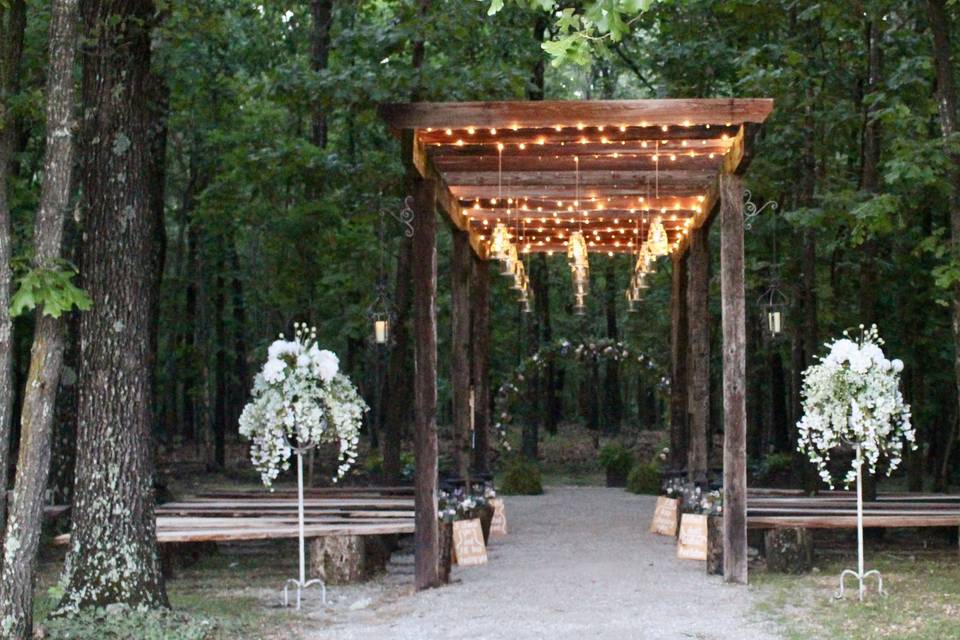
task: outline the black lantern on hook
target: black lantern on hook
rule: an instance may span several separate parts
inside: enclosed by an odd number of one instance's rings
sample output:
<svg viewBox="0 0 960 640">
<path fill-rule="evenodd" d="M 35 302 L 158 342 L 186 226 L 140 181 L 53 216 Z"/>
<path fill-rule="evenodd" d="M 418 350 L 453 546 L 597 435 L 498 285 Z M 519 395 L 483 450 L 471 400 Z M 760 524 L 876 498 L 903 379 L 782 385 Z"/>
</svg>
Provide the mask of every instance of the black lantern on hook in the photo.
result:
<svg viewBox="0 0 960 640">
<path fill-rule="evenodd" d="M 779 275 L 775 274 L 772 280 L 771 285 L 758 299 L 758 304 L 765 316 L 767 330 L 771 337 L 776 338 L 782 334 L 784 327 L 784 315 L 789 302 L 787 297 L 780 287 Z"/>
</svg>

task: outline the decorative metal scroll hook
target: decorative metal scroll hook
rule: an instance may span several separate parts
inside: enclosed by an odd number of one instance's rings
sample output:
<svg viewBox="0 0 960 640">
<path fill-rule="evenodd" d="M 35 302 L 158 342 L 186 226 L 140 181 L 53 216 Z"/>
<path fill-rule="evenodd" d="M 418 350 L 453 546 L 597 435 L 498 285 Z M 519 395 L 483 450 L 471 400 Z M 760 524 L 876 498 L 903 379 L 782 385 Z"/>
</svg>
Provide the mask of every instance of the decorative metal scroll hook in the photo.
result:
<svg viewBox="0 0 960 640">
<path fill-rule="evenodd" d="M 412 238 L 414 234 L 413 222 L 415 217 L 413 209 L 414 199 L 412 195 L 407 195 L 403 202 L 403 206 L 399 212 L 382 208 L 380 211 L 381 218 L 389 215 L 407 228 L 404 233 L 407 238 Z"/>
<path fill-rule="evenodd" d="M 752 194 L 750 190 L 744 189 L 744 211 L 745 227 L 748 231 L 752 228 L 753 220 L 768 207 L 773 211 L 778 210 L 778 203 L 774 200 L 768 201 L 759 207 L 752 200 Z"/>
</svg>

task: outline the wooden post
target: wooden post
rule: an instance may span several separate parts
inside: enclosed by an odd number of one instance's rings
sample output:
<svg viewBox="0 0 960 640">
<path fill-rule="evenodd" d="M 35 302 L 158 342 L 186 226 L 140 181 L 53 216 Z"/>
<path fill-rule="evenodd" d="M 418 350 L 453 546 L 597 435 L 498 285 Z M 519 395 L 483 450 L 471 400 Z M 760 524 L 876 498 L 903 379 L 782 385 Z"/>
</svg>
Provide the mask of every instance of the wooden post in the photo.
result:
<svg viewBox="0 0 960 640">
<path fill-rule="evenodd" d="M 472 420 L 470 413 L 470 301 L 471 251 L 468 233 L 452 227 L 451 288 L 451 372 L 455 469 L 458 477 L 466 481 L 469 490 L 469 476 L 471 451 L 470 428 Z"/>
<path fill-rule="evenodd" d="M 415 215 L 411 268 L 413 283 L 414 389 L 415 512 L 415 583 L 418 590 L 438 586 L 438 550 L 437 493 L 438 451 L 436 420 L 437 398 L 437 339 L 436 296 L 437 280 L 436 243 L 437 221 L 435 207 L 435 181 L 418 178 L 412 179 Z"/>
<path fill-rule="evenodd" d="M 724 581 L 746 585 L 748 578 L 746 439 L 746 407 L 745 400 L 746 378 L 745 302 L 744 283 L 744 232 L 742 179 L 734 174 L 722 173 L 720 179 L 721 203 L 721 276 L 723 349 L 724 477 Z"/>
<path fill-rule="evenodd" d="M 710 421 L 710 329 L 708 301 L 709 295 L 709 250 L 708 243 L 709 227 L 705 225 L 691 231 L 688 263 L 689 275 L 687 319 L 689 328 L 689 360 L 687 365 L 689 377 L 688 395 L 689 431 L 688 473 L 690 481 L 705 482 L 708 468 L 708 433 Z"/>
<path fill-rule="evenodd" d="M 689 332 L 687 310 L 687 256 L 674 253 L 672 259 L 671 316 L 671 385 L 670 410 L 671 414 L 670 433 L 670 459 L 672 468 L 679 469 L 685 466 L 688 446 L 687 421 L 687 378 L 688 374 L 687 367 L 688 338 Z"/>
<path fill-rule="evenodd" d="M 471 336 L 472 348 L 472 381 L 474 392 L 474 431 L 475 435 L 474 454 L 474 469 L 481 473 L 488 471 L 489 434 L 491 418 L 491 401 L 489 375 L 490 314 L 489 302 L 490 290 L 489 263 L 473 254 L 471 276 L 471 286 L 472 302 L 470 309 L 472 318 Z"/>
</svg>

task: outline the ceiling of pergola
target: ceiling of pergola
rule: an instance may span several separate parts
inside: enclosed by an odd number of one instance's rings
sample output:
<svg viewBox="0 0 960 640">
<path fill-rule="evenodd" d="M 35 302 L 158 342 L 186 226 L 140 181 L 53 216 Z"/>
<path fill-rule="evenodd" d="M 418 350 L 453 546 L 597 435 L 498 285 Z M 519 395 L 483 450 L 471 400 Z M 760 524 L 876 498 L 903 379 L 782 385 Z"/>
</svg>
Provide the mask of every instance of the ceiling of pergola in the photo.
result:
<svg viewBox="0 0 960 640">
<path fill-rule="evenodd" d="M 721 171 L 742 172 L 749 160 L 752 136 L 772 110 L 772 99 L 706 99 L 696 100 L 575 101 L 451 103 L 420 103 L 383 105 L 380 113 L 395 131 L 408 134 L 411 162 L 424 177 L 437 179 L 439 203 L 457 226 L 470 232 L 472 247 L 484 258 L 494 223 L 506 222 L 521 252 L 563 252 L 570 232 L 582 228 L 591 252 L 623 253 L 636 251 L 638 238 L 643 238 L 650 221 L 660 218 L 676 251 L 683 248 L 688 231 L 705 223 L 717 200 L 717 180 Z"/>
</svg>

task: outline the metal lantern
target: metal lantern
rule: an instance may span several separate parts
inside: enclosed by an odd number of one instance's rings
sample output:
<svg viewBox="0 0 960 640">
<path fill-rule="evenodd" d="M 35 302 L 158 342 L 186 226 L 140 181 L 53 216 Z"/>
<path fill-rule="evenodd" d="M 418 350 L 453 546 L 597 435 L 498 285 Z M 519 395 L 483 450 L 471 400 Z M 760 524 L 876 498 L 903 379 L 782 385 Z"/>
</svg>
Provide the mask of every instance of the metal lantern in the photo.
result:
<svg viewBox="0 0 960 640">
<path fill-rule="evenodd" d="M 774 339 L 781 335 L 784 329 L 784 320 L 785 312 L 789 302 L 788 299 L 781 289 L 778 275 L 775 275 L 772 280 L 771 285 L 758 299 L 758 305 L 764 314 L 767 331 Z"/>
</svg>

